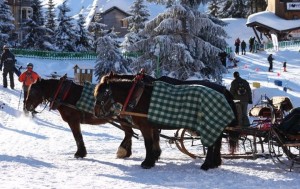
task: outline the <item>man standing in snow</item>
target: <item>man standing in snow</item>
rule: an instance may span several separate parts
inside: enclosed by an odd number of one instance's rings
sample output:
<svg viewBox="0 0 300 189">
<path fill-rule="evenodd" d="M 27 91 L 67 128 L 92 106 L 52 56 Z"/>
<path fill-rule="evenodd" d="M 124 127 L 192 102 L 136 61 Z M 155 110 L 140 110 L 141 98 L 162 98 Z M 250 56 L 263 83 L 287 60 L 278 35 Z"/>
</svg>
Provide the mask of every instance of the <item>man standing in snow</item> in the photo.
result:
<svg viewBox="0 0 300 189">
<path fill-rule="evenodd" d="M 246 55 L 246 42 L 243 40 L 242 39 L 241 46 L 242 55 Z"/>
<path fill-rule="evenodd" d="M 10 83 L 11 90 L 12 89 L 14 89 L 14 77 L 15 61 L 15 56 L 10 51 L 8 46 L 6 45 L 4 45 L 3 48 L 3 52 L 1 56 L 0 69 L 1 72 L 3 66 L 3 87 L 6 88 L 7 88 L 8 83 L 7 82 L 7 75 L 9 75 Z"/>
<path fill-rule="evenodd" d="M 250 86 L 248 82 L 240 77 L 239 72 L 237 72 L 237 71 L 233 73 L 234 78 L 235 78 L 231 83 L 230 91 L 234 98 L 234 100 L 238 100 L 238 102 L 236 102 L 236 106 L 238 115 L 238 122 L 240 127 L 246 127 L 250 125 L 249 119 L 248 116 L 248 104 L 252 104 L 252 94 Z"/>
<path fill-rule="evenodd" d="M 274 58 L 273 58 L 272 54 L 270 54 L 267 59 L 269 63 L 269 67 L 268 71 L 271 72 L 273 71 L 273 62 Z"/>
<path fill-rule="evenodd" d="M 235 52 L 238 56 L 239 54 L 240 40 L 238 37 L 235 41 Z"/>
<path fill-rule="evenodd" d="M 29 86 L 37 81 L 40 77 L 37 73 L 33 71 L 33 65 L 32 63 L 28 63 L 27 66 L 27 70 L 20 75 L 19 77 L 19 81 L 22 82 L 23 82 L 24 99 L 23 102 L 23 111 L 27 111 L 25 109 L 25 102 L 27 97 L 28 91 Z"/>
</svg>

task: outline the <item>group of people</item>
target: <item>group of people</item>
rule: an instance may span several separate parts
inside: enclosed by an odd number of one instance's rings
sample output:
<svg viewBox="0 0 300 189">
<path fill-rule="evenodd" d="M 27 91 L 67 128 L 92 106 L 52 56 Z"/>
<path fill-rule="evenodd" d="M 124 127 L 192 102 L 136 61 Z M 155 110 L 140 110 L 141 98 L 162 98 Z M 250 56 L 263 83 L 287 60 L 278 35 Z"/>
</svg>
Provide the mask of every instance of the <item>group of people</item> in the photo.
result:
<svg viewBox="0 0 300 189">
<path fill-rule="evenodd" d="M 239 51 L 241 46 L 241 51 L 242 55 L 246 55 L 246 51 L 247 45 L 245 41 L 246 40 L 242 40 L 242 41 L 238 38 L 237 38 L 234 43 L 235 47 L 235 52 L 238 56 L 239 55 Z M 254 53 L 255 51 L 256 53 L 259 48 L 259 44 L 256 40 L 255 37 L 250 37 L 249 42 L 249 52 Z"/>
<path fill-rule="evenodd" d="M 14 54 L 10 51 L 8 46 L 4 44 L 3 48 L 3 52 L 1 56 L 0 69 L 0 71 L 3 71 L 3 87 L 7 89 L 8 84 L 7 75 L 9 75 L 10 85 L 10 89 L 14 89 L 15 86 L 14 81 L 14 73 L 16 72 L 16 68 L 15 66 L 16 60 Z M 40 77 L 37 73 L 33 71 L 33 65 L 32 63 L 28 63 L 26 67 L 26 71 L 25 71 L 19 75 L 18 73 L 18 80 L 23 83 L 22 88 L 24 93 L 23 98 L 24 96 L 23 105 L 23 109 L 25 112 L 25 99 L 26 101 L 29 86 L 37 81 Z"/>
<path fill-rule="evenodd" d="M 235 44 L 235 52 L 238 56 L 239 54 L 239 50 L 241 46 L 241 51 L 242 55 L 246 55 L 246 46 L 247 46 L 245 41 L 244 40 L 240 41 L 240 40 L 238 37 L 235 41 L 234 46 Z"/>
</svg>

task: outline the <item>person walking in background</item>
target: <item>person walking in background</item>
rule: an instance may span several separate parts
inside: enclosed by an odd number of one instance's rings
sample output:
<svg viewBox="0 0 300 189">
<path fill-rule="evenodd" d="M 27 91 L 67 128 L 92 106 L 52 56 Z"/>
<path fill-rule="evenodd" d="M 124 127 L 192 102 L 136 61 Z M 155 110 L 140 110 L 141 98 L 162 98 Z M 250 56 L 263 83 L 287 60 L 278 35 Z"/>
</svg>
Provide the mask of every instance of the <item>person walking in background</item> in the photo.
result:
<svg viewBox="0 0 300 189">
<path fill-rule="evenodd" d="M 249 42 L 249 51 L 252 52 L 254 51 L 254 45 L 255 37 L 250 37 Z"/>
<path fill-rule="evenodd" d="M 16 62 L 14 54 L 10 52 L 9 47 L 6 45 L 4 45 L 3 48 L 3 52 L 1 56 L 0 69 L 1 72 L 3 66 L 3 87 L 6 88 L 7 88 L 8 83 L 7 80 L 7 75 L 9 75 L 10 83 L 11 90 L 12 89 L 14 89 L 14 76 L 15 62 Z"/>
<path fill-rule="evenodd" d="M 267 59 L 269 63 L 269 67 L 268 71 L 271 72 L 273 72 L 273 62 L 274 58 L 273 58 L 272 54 L 270 54 Z"/>
<path fill-rule="evenodd" d="M 235 41 L 235 52 L 238 56 L 239 53 L 240 41 L 240 40 L 238 37 Z"/>
<path fill-rule="evenodd" d="M 23 111 L 26 111 L 25 107 L 26 97 L 27 99 L 28 90 L 29 86 L 37 81 L 40 77 L 37 73 L 33 71 L 33 65 L 32 63 L 28 63 L 26 68 L 28 69 L 19 76 L 19 81 L 23 83 L 23 86 L 22 86 L 24 93 L 23 107 Z"/>
<path fill-rule="evenodd" d="M 287 66 L 287 64 L 285 60 L 283 63 L 283 68 L 284 72 L 287 72 L 286 68 Z"/>
<path fill-rule="evenodd" d="M 252 94 L 250 86 L 248 82 L 240 77 L 239 72 L 238 73 L 237 71 L 233 73 L 234 79 L 231 83 L 230 91 L 233 96 L 234 100 L 238 100 L 238 102 L 236 102 L 236 106 L 238 115 L 238 122 L 240 127 L 245 127 L 250 126 L 250 124 L 248 116 L 248 104 L 252 104 Z"/>
<path fill-rule="evenodd" d="M 242 55 L 246 55 L 246 42 L 243 40 L 242 39 L 241 45 L 241 49 Z"/>
</svg>

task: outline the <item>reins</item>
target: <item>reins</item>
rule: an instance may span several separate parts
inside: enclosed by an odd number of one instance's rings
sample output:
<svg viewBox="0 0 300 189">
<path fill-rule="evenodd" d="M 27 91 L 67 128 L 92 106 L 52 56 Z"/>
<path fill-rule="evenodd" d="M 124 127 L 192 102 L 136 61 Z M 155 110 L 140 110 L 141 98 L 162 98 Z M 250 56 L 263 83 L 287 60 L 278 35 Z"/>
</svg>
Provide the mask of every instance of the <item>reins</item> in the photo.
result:
<svg viewBox="0 0 300 189">
<path fill-rule="evenodd" d="M 42 113 L 46 108 L 50 102 L 51 101 L 47 101 L 47 104 L 46 102 L 44 107 L 41 111 L 37 111 L 31 113 L 37 114 L 35 113 Z"/>
</svg>

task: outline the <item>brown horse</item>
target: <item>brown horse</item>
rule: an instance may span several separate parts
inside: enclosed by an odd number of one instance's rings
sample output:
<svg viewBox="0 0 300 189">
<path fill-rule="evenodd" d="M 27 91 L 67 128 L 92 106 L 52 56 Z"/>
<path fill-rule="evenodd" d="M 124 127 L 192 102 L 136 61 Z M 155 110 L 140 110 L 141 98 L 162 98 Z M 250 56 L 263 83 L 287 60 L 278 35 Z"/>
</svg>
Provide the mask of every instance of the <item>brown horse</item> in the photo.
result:
<svg viewBox="0 0 300 189">
<path fill-rule="evenodd" d="M 77 146 L 77 150 L 74 156 L 77 158 L 81 158 L 86 157 L 87 153 L 82 134 L 80 124 L 86 124 L 97 125 L 106 123 L 110 120 L 106 119 L 100 119 L 96 117 L 91 113 L 81 111 L 75 107 L 76 103 L 80 98 L 83 90 L 83 86 L 74 83 L 68 80 L 62 81 L 62 77 L 60 80 L 54 79 L 42 79 L 34 84 L 32 84 L 29 90 L 25 106 L 28 111 L 33 111 L 40 104 L 46 101 L 53 103 L 52 109 L 57 109 L 61 116 L 64 121 L 67 122 L 73 134 Z M 134 134 L 131 127 L 127 127 L 120 125 L 120 126 L 125 132 L 125 136 L 119 148 L 120 149 L 124 149 L 120 152 L 126 151 L 126 154 L 118 152 L 118 157 L 120 158 L 129 157 L 131 154 L 131 142 L 133 134 Z M 63 100 L 59 98 L 54 99 L 57 92 L 62 92 L 65 91 L 69 91 L 64 94 L 65 98 Z M 62 84 L 60 88 L 60 84 Z M 59 88 L 61 89 L 58 91 Z"/>
<path fill-rule="evenodd" d="M 132 111 L 135 113 L 132 117 L 133 125 L 140 130 L 143 136 L 146 149 L 146 157 L 141 166 L 144 168 L 150 168 L 155 165 L 155 161 L 160 157 L 161 151 L 159 144 L 159 135 L 158 129 L 166 129 L 165 125 L 154 124 L 153 122 L 148 121 L 146 116 L 135 116 L 138 115 L 147 115 L 150 104 L 150 101 L 153 88 L 152 84 L 148 85 L 146 84 L 143 92 L 139 101 Z M 103 116 L 107 117 L 114 116 L 109 112 L 113 112 L 116 103 L 119 103 L 123 105 L 134 81 L 135 80 L 126 80 L 120 76 L 112 74 L 102 77 L 101 81 L 95 89 L 96 104 L 95 105 L 95 112 L 96 116 L 103 117 Z M 208 147 L 207 155 L 204 163 L 201 167 L 201 169 L 207 170 L 211 168 L 215 168 L 221 165 L 221 156 L 220 152 L 221 144 L 221 134 L 213 145 Z M 172 129 L 170 126 L 168 129 Z"/>
</svg>

